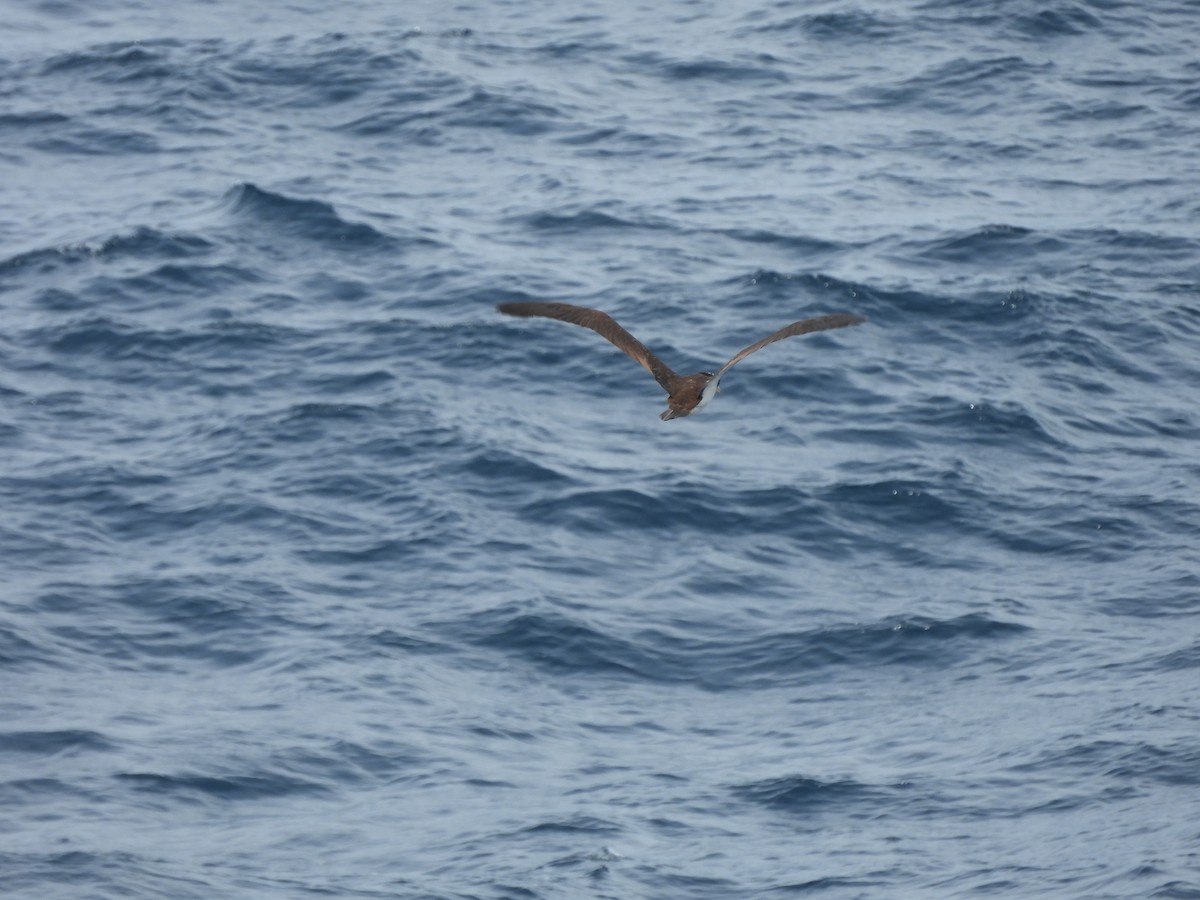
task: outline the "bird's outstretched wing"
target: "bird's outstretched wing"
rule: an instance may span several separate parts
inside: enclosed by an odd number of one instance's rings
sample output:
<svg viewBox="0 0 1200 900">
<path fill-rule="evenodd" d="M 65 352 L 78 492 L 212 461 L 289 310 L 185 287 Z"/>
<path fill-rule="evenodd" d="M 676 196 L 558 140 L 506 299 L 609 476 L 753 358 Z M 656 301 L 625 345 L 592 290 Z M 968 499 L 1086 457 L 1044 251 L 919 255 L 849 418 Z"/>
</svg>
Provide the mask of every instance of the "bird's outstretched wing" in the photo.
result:
<svg viewBox="0 0 1200 900">
<path fill-rule="evenodd" d="M 789 337 L 813 332 L 840 328 L 863 323 L 867 319 L 857 315 L 841 313 L 811 318 L 795 322 L 777 331 L 740 351 L 718 370 L 713 380 L 719 379 L 726 371 L 746 357 L 769 344 Z"/>
<path fill-rule="evenodd" d="M 599 310 L 562 303 L 548 302 L 517 302 L 500 304 L 496 307 L 502 313 L 522 317 L 540 316 L 559 320 L 591 329 L 609 341 L 649 371 L 664 390 L 670 394 L 674 383 L 678 377 L 663 361 L 607 314 Z"/>
</svg>

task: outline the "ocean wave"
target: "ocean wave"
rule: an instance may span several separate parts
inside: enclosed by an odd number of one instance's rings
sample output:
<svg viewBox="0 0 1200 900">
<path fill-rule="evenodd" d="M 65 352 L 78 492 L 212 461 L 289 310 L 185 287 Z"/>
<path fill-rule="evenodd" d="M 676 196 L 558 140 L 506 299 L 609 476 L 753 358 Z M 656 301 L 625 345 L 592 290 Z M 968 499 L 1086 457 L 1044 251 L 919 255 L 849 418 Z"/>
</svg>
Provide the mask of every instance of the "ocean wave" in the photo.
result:
<svg viewBox="0 0 1200 900">
<path fill-rule="evenodd" d="M 683 81 L 710 80 L 721 83 L 751 82 L 756 83 L 786 83 L 790 78 L 781 68 L 778 60 L 768 55 L 744 56 L 736 60 L 697 57 L 691 59 L 672 57 L 653 50 L 624 56 L 624 61 L 631 69 L 644 71 L 672 81 Z"/>
<path fill-rule="evenodd" d="M 11 276 L 52 275 L 63 267 L 86 262 L 110 263 L 126 261 L 159 259 L 182 260 L 210 255 L 216 247 L 214 243 L 198 235 L 185 232 L 167 232 L 141 225 L 128 234 L 117 234 L 101 240 L 68 244 L 57 247 L 31 250 L 0 260 L 0 277 Z"/>
<path fill-rule="evenodd" d="M 266 228 L 281 236 L 315 241 L 330 247 L 348 251 L 398 249 L 401 245 L 396 239 L 369 225 L 350 222 L 342 218 L 328 202 L 298 198 L 262 189 L 248 182 L 232 187 L 222 199 L 226 207 L 236 218 L 256 228 Z"/>
<path fill-rule="evenodd" d="M 894 804 L 891 793 L 905 790 L 905 784 L 880 787 L 849 780 L 823 780 L 796 775 L 761 780 L 736 786 L 734 790 L 742 798 L 773 809 L 799 815 L 810 815 L 829 810 L 853 816 L 853 809 L 887 806 Z"/>
<path fill-rule="evenodd" d="M 173 796 L 183 798 L 191 797 L 224 801 L 254 801 L 275 800 L 297 795 L 325 794 L 328 790 L 321 784 L 276 773 L 242 774 L 220 776 L 197 774 L 164 774 L 145 772 L 121 772 L 113 776 L 136 791 L 149 794 Z"/>
<path fill-rule="evenodd" d="M 70 730 L 26 732 L 15 731 L 0 732 L 0 753 L 23 754 L 47 756 L 72 755 L 83 752 L 107 752 L 117 749 L 117 745 L 98 731 Z"/>
<path fill-rule="evenodd" d="M 945 621 L 917 617 L 898 623 L 828 627 L 719 640 L 689 638 L 650 627 L 622 635 L 581 618 L 560 613 L 535 613 L 506 608 L 481 613 L 464 622 L 441 626 L 468 635 L 473 642 L 519 658 L 554 673 L 597 677 L 615 675 L 655 681 L 690 683 L 709 690 L 750 690 L 819 682 L 831 669 L 847 665 L 857 669 L 890 666 L 942 667 L 962 663 L 964 658 L 995 641 L 1010 638 L 1028 630 L 1026 626 L 972 614 Z"/>
<path fill-rule="evenodd" d="M 762 34 L 783 33 L 798 33 L 811 40 L 821 42 L 840 42 L 848 44 L 867 42 L 875 43 L 895 38 L 904 34 L 907 29 L 900 19 L 888 17 L 878 12 L 862 10 L 843 11 L 805 14 L 778 21 L 772 21 L 752 27 L 753 32 Z"/>
</svg>

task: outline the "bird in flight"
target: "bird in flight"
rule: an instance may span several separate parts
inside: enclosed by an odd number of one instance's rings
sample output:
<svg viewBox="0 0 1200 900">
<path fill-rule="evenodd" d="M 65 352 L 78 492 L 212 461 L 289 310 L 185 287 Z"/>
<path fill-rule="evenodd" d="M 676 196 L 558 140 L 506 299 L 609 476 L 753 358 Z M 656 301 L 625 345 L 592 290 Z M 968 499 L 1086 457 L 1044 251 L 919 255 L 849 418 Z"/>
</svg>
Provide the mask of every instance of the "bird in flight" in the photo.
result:
<svg viewBox="0 0 1200 900">
<path fill-rule="evenodd" d="M 668 394 L 668 408 L 659 416 L 664 421 L 688 416 L 705 407 L 718 392 L 720 379 L 730 368 L 751 354 L 773 342 L 797 335 L 860 324 L 866 321 L 865 317 L 844 313 L 832 314 L 797 321 L 771 334 L 737 353 L 716 371 L 680 376 L 604 311 L 556 302 L 516 302 L 499 304 L 497 308 L 501 313 L 521 317 L 547 317 L 591 329 L 612 343 L 649 371 L 658 383 Z"/>
</svg>

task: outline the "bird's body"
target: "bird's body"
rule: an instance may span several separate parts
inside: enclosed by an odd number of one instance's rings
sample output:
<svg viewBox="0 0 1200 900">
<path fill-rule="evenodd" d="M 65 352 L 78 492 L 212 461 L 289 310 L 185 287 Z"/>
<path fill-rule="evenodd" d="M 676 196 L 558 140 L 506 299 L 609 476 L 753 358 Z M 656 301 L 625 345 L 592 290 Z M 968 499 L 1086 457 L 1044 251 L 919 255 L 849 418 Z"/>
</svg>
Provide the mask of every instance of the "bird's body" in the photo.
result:
<svg viewBox="0 0 1200 900">
<path fill-rule="evenodd" d="M 752 353 L 773 342 L 796 335 L 856 325 L 866 321 L 863 317 L 846 313 L 827 315 L 794 322 L 739 352 L 715 372 L 700 372 L 684 376 L 678 375 L 657 356 L 607 314 L 599 310 L 562 303 L 519 302 L 501 304 L 496 308 L 502 313 L 522 317 L 540 316 L 560 320 L 596 331 L 648 370 L 668 395 L 668 408 L 659 417 L 666 420 L 688 416 L 708 405 L 719 390 L 720 379 L 728 369 Z"/>
</svg>

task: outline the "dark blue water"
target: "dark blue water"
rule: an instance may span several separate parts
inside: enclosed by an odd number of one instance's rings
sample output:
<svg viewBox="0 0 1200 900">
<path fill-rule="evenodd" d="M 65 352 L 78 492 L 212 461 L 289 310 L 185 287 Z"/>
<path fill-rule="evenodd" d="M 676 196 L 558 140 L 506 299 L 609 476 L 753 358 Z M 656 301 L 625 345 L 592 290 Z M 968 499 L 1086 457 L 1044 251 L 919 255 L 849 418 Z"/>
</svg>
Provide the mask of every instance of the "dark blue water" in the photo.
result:
<svg viewBox="0 0 1200 900">
<path fill-rule="evenodd" d="M 25 898 L 551 898 L 1200 897 L 1200 9 L 1193 2 L 583 3 L 150 4 L 2 3 L 0 106 L 0 895 Z M 595 335 L 559 322 L 498 316 L 498 301 L 559 300 L 606 308 L 681 372 L 708 369 L 786 322 L 831 311 L 867 315 L 867 325 L 776 343 L 737 367 L 702 414 L 663 424 L 664 395 L 650 377 Z"/>
</svg>

